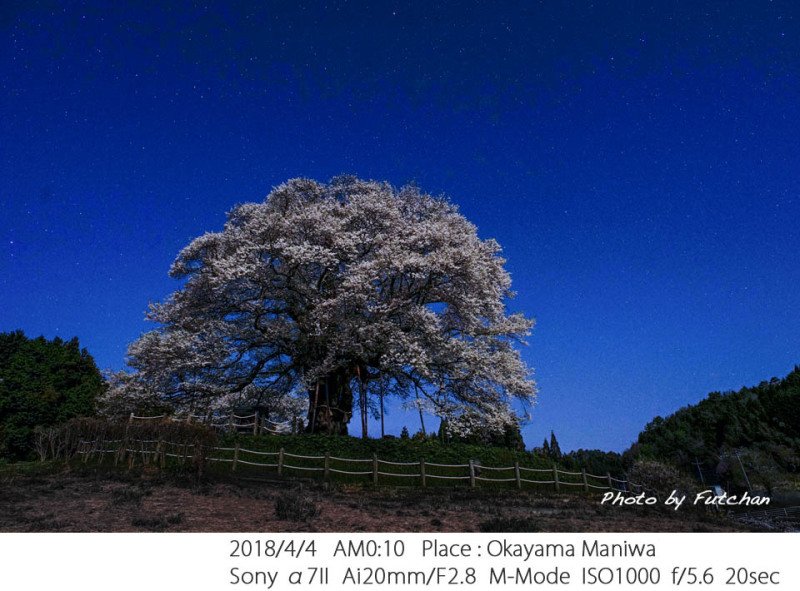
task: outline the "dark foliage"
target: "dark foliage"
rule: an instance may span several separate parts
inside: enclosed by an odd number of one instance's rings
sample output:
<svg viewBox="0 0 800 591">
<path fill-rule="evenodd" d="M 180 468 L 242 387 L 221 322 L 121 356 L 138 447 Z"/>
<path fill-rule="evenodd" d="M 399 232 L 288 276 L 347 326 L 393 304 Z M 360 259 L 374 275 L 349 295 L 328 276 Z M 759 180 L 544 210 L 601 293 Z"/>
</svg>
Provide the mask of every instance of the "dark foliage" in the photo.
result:
<svg viewBox="0 0 800 591">
<path fill-rule="evenodd" d="M 714 392 L 697 404 L 685 407 L 666 418 L 656 417 L 640 434 L 637 443 L 625 453 L 627 461 L 635 457 L 652 458 L 670 462 L 688 472 L 697 473 L 698 466 L 720 472 L 738 470 L 736 454 L 749 459 L 752 466 L 767 465 L 784 472 L 797 472 L 800 467 L 800 368 L 796 367 L 785 379 L 773 378 L 754 387 L 724 393 Z"/>
<path fill-rule="evenodd" d="M 105 383 L 93 359 L 86 350 L 80 348 L 77 337 L 65 342 L 57 337 L 52 342 L 42 337 L 34 339 L 27 338 L 21 330 L 10 333 L 0 333 L 0 457 L 16 460 L 31 458 L 33 451 L 33 431 L 36 426 L 48 426 L 60 423 L 74 417 L 94 415 L 96 401 L 105 388 Z"/>
<path fill-rule="evenodd" d="M 589 450 L 580 449 L 562 455 L 561 463 L 567 471 L 579 471 L 586 468 L 587 473 L 602 476 L 609 474 L 618 479 L 625 479 L 625 473 L 623 465 L 622 455 L 615 452 L 608 452 L 600 450 Z"/>
<path fill-rule="evenodd" d="M 553 460 L 558 461 L 560 460 L 562 455 L 559 444 L 553 431 L 551 431 L 551 436 L 549 450 L 550 448 L 550 455 Z"/>
</svg>

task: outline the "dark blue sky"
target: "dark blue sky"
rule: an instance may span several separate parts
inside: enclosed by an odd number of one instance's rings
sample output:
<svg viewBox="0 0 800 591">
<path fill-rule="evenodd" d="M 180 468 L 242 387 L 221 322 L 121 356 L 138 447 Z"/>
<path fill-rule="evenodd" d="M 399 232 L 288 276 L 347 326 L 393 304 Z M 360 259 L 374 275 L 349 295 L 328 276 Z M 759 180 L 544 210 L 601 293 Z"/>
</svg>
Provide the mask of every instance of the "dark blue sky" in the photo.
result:
<svg viewBox="0 0 800 591">
<path fill-rule="evenodd" d="M 649 420 L 701 399 L 710 391 L 734 389 L 786 374 L 800 361 L 800 9 L 795 2 L 470 2 L 212 3 L 4 2 L 0 8 L 0 331 L 23 329 L 29 336 L 78 336 L 103 368 L 121 368 L 127 344 L 151 328 L 142 319 L 148 301 L 161 300 L 178 286 L 166 274 L 175 254 L 195 236 L 222 228 L 226 211 L 239 202 L 260 200 L 276 185 L 298 175 L 325 181 L 341 172 L 401 184 L 414 181 L 427 192 L 448 194 L 485 237 L 502 243 L 518 296 L 510 306 L 538 319 L 524 358 L 535 368 L 541 396 L 524 435 L 530 447 L 554 429 L 563 448 L 625 449 Z M 414 415 L 394 411 L 390 425 L 418 429 Z"/>
</svg>

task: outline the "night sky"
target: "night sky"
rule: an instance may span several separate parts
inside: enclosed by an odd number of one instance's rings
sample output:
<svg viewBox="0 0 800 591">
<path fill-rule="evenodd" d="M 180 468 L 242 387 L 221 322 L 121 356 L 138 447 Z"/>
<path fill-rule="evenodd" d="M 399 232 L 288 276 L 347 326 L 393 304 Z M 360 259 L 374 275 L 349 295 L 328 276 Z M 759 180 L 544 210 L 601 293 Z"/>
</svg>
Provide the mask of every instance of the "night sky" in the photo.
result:
<svg viewBox="0 0 800 591">
<path fill-rule="evenodd" d="M 523 358 L 535 368 L 540 394 L 531 422 L 523 431 L 528 446 L 538 445 L 554 429 L 563 450 L 580 448 L 625 449 L 649 420 L 699 400 L 711 391 L 736 389 L 787 374 L 800 359 L 800 9 L 796 2 L 453 2 L 448 5 L 423 2 L 112 3 L 3 1 L 0 11 L 0 332 L 22 329 L 29 336 L 78 337 L 102 368 L 123 368 L 127 344 L 152 327 L 142 319 L 148 302 L 160 300 L 180 286 L 166 275 L 173 258 L 193 237 L 222 228 L 226 212 L 236 203 L 262 200 L 274 186 L 299 175 L 325 182 L 342 172 L 401 185 L 414 181 L 426 192 L 448 195 L 485 238 L 495 238 L 503 245 L 518 297 L 509 306 L 538 320 Z M 393 410 L 388 431 L 420 427 L 415 414 Z"/>
</svg>

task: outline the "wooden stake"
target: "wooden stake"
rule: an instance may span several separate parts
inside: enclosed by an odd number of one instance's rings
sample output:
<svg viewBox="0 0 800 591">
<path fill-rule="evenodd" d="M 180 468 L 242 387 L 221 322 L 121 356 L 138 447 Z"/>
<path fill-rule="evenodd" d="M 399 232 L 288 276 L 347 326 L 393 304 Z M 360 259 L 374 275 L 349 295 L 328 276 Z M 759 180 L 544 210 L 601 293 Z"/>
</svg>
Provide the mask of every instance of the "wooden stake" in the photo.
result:
<svg viewBox="0 0 800 591">
<path fill-rule="evenodd" d="M 278 466 L 278 476 L 282 475 L 283 469 L 284 460 L 284 456 L 285 452 L 283 447 L 281 447 L 279 451 Z"/>
<path fill-rule="evenodd" d="M 554 488 L 557 493 L 560 489 L 560 486 L 558 470 L 556 464 L 553 464 L 553 468 Z"/>
<path fill-rule="evenodd" d="M 470 486 L 471 488 L 475 488 L 475 482 L 476 484 L 475 475 L 475 471 L 474 460 L 470 458 L 469 463 L 469 474 Z"/>
<path fill-rule="evenodd" d="M 515 473 L 515 477 L 517 489 L 521 489 L 522 485 L 520 473 L 520 470 L 519 461 L 515 461 L 514 466 Z"/>
<path fill-rule="evenodd" d="M 589 492 L 589 487 L 587 478 L 586 469 L 582 467 L 581 474 L 582 472 L 582 476 L 583 486 L 584 492 Z"/>
<path fill-rule="evenodd" d="M 424 457 L 420 457 L 419 464 L 420 462 L 420 471 L 421 483 L 422 487 L 426 487 L 426 468 L 425 461 Z"/>
<path fill-rule="evenodd" d="M 376 453 L 374 453 L 373 456 L 373 485 L 376 486 L 378 485 L 378 457 Z"/>
<path fill-rule="evenodd" d="M 236 471 L 238 460 L 239 460 L 240 444 L 239 442 L 236 442 L 234 452 L 234 456 L 232 466 L 232 471 Z"/>
</svg>

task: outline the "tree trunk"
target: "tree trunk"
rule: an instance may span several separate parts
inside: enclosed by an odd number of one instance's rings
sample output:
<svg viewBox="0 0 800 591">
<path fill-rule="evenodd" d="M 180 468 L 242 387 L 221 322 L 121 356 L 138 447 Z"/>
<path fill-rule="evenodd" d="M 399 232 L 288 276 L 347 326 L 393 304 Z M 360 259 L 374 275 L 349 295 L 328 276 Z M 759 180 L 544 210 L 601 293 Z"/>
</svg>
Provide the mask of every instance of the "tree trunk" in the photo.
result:
<svg viewBox="0 0 800 591">
<path fill-rule="evenodd" d="M 382 371 L 379 376 L 380 384 L 379 382 L 380 390 L 380 409 L 381 431 L 381 438 L 385 437 L 384 412 L 384 385 Z"/>
<path fill-rule="evenodd" d="M 367 405 L 368 403 L 365 377 L 362 373 L 359 365 L 356 365 L 356 369 L 358 377 L 360 407 L 362 428 L 362 439 L 368 439 L 368 409 Z"/>
<path fill-rule="evenodd" d="M 350 385 L 352 377 L 347 370 L 339 370 L 320 382 L 319 388 L 315 387 L 308 390 L 309 407 L 306 433 L 327 433 L 345 436 L 348 432 L 347 426 L 352 416 L 353 402 L 353 395 Z"/>
</svg>

